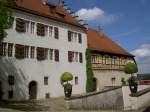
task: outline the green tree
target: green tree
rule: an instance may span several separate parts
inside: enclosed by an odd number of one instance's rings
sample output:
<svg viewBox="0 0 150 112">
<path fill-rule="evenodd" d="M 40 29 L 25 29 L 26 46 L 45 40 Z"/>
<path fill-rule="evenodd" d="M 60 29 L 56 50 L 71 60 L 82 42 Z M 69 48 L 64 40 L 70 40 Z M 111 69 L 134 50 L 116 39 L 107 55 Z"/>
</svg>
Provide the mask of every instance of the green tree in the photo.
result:
<svg viewBox="0 0 150 112">
<path fill-rule="evenodd" d="M 136 73 L 138 72 L 138 68 L 136 64 L 132 63 L 127 63 L 124 68 L 124 72 L 128 74 L 129 74 L 133 75 L 131 74 Z"/>
<path fill-rule="evenodd" d="M 87 76 L 86 87 L 86 92 L 91 92 L 95 91 L 95 89 L 94 84 L 95 86 L 93 79 L 94 79 L 93 75 L 94 77 L 93 73 L 91 61 L 91 51 L 92 50 L 88 49 L 86 51 L 86 72 Z"/>
<path fill-rule="evenodd" d="M 5 36 L 6 38 L 7 32 L 6 34 L 5 30 L 10 28 L 11 27 L 13 22 L 13 18 L 10 13 L 9 10 L 8 6 L 9 7 L 11 7 L 15 4 L 14 0 L 0 0 L 0 43 L 4 38 Z"/>
</svg>

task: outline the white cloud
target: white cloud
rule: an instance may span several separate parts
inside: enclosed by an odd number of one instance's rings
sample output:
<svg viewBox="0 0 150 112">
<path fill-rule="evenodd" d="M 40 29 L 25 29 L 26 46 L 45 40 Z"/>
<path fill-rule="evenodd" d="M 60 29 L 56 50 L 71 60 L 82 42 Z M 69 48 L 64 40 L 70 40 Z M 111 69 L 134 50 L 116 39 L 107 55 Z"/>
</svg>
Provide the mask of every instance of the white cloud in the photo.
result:
<svg viewBox="0 0 150 112">
<path fill-rule="evenodd" d="M 150 73 L 150 44 L 146 44 L 142 45 L 137 49 L 131 52 L 136 56 L 136 60 L 139 67 L 139 72 L 142 73 Z"/>
<path fill-rule="evenodd" d="M 143 45 L 139 48 L 133 51 L 132 53 L 138 57 L 138 58 L 142 57 L 146 57 L 149 56 L 150 58 L 150 45 L 146 44 L 144 45 Z"/>
<path fill-rule="evenodd" d="M 97 7 L 96 7 L 89 9 L 83 8 L 76 12 L 78 13 L 76 13 L 79 17 L 79 18 L 84 20 L 94 22 L 92 21 L 96 22 L 100 22 L 102 24 L 109 24 L 115 22 L 118 18 L 119 16 L 111 14 L 108 14 L 103 10 Z"/>
</svg>

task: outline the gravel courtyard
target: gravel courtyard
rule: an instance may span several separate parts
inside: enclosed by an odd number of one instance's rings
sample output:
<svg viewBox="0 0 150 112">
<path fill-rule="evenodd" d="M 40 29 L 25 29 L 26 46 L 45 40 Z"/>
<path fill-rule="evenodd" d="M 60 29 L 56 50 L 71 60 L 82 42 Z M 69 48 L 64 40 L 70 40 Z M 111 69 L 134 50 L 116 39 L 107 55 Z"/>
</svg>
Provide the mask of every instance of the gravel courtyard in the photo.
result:
<svg viewBox="0 0 150 112">
<path fill-rule="evenodd" d="M 67 110 L 65 107 L 65 103 L 63 98 L 58 98 L 60 99 L 52 99 L 41 101 L 32 101 L 16 102 L 12 102 L 10 103 L 6 102 L 0 103 L 0 112 L 150 112 L 150 111 L 144 111 L 144 109 L 143 109 L 136 111 L 124 111 L 108 110 L 110 111 L 106 110 L 98 110 L 94 111 L 90 110 L 87 111 L 83 110 Z"/>
</svg>

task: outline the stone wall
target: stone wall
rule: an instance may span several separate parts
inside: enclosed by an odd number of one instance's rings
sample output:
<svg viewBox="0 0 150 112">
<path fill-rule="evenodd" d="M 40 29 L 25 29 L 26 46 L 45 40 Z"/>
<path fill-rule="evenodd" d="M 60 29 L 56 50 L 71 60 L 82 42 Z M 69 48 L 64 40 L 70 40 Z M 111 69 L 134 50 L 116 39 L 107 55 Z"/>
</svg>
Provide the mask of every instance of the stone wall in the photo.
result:
<svg viewBox="0 0 150 112">
<path fill-rule="evenodd" d="M 122 89 L 120 87 L 117 87 L 107 90 L 99 92 L 96 92 L 84 95 L 73 97 L 69 99 L 66 99 L 66 104 L 68 109 L 83 109 L 87 110 L 86 109 L 90 110 L 95 109 L 122 109 L 123 107 L 123 102 Z"/>
<path fill-rule="evenodd" d="M 122 89 L 124 105 L 124 110 L 135 110 L 140 108 L 144 106 L 144 104 L 148 102 L 149 100 L 150 102 L 150 85 L 139 85 L 138 88 L 138 92 L 136 94 L 132 95 L 130 91 L 128 86 L 123 86 Z"/>
</svg>

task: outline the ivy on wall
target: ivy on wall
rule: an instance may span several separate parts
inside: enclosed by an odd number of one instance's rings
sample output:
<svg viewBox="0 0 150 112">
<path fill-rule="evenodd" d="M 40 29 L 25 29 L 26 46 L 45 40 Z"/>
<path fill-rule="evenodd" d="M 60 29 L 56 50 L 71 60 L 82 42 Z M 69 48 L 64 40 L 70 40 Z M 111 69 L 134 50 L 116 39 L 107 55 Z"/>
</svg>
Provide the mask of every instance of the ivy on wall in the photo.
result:
<svg viewBox="0 0 150 112">
<path fill-rule="evenodd" d="M 92 68 L 91 57 L 91 51 L 92 50 L 88 49 L 86 51 L 86 72 L 87 76 L 86 87 L 86 92 L 91 92 L 95 91 L 95 87 L 96 89 L 95 85 L 96 86 L 94 82 L 94 77 Z"/>
<path fill-rule="evenodd" d="M 10 12 L 8 11 L 8 7 L 9 7 L 13 6 L 15 2 L 13 1 L 15 0 L 0 0 L 0 43 L 2 41 L 5 36 L 6 38 L 7 32 L 6 34 L 5 30 L 10 28 L 12 25 L 14 19 L 12 19 L 14 18 L 10 16 Z"/>
</svg>

